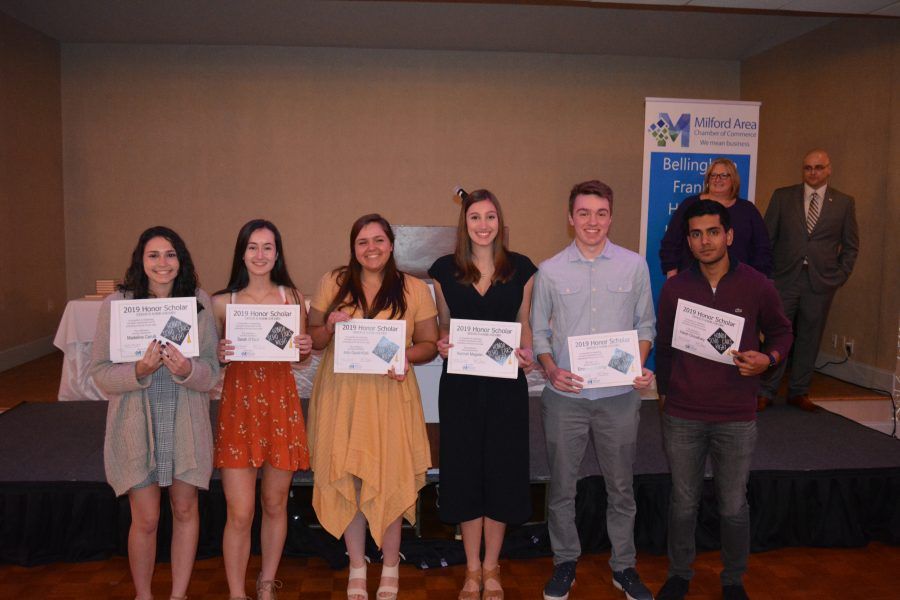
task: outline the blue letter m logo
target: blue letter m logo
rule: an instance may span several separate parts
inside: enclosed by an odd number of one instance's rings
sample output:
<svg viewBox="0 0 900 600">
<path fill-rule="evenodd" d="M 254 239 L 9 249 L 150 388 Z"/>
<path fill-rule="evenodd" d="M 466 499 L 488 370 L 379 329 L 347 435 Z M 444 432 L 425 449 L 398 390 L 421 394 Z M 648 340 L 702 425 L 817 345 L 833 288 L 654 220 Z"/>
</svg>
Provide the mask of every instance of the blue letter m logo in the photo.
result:
<svg viewBox="0 0 900 600">
<path fill-rule="evenodd" d="M 673 123 L 668 113 L 659 113 L 659 120 L 651 124 L 648 130 L 656 140 L 658 145 L 663 147 L 675 142 L 681 137 L 681 147 L 689 147 L 690 141 L 690 122 L 691 118 L 690 113 L 681 114 L 676 123 Z"/>
</svg>

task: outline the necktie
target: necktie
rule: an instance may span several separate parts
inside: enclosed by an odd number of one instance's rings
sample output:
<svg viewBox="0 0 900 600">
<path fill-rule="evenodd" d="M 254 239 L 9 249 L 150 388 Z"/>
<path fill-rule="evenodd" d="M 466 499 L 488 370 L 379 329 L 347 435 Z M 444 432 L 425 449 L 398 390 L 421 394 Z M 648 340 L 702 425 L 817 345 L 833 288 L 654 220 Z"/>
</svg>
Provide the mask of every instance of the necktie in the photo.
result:
<svg viewBox="0 0 900 600">
<path fill-rule="evenodd" d="M 820 208 L 819 205 L 819 196 L 815 191 L 810 198 L 810 202 L 806 220 L 806 226 L 810 235 L 813 230 L 819 217 Z"/>
</svg>

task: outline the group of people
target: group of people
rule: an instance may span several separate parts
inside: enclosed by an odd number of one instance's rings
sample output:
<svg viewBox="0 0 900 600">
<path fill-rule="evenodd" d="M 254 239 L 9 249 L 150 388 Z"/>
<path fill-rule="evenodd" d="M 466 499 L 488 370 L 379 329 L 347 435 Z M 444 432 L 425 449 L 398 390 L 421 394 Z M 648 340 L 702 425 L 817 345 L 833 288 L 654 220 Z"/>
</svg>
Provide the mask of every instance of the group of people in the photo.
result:
<svg viewBox="0 0 900 600">
<path fill-rule="evenodd" d="M 684 216 L 689 208 L 700 199 L 714 200 L 727 208 L 732 225 L 733 239 L 728 251 L 731 257 L 756 269 L 774 282 L 786 315 L 794 325 L 795 340 L 793 345 L 787 402 L 808 411 L 815 410 L 808 392 L 820 343 L 834 293 L 849 279 L 859 252 L 859 234 L 853 198 L 828 185 L 832 170 L 830 158 L 825 150 L 815 149 L 805 155 L 802 167 L 802 184 L 779 188 L 773 193 L 764 218 L 752 203 L 739 197 L 741 182 L 735 164 L 727 158 L 715 158 L 710 163 L 704 179 L 703 193 L 685 198 L 674 212 L 660 245 L 659 256 L 663 272 L 670 277 L 691 266 L 695 261 L 683 232 Z M 762 411 L 774 401 L 788 361 L 782 361 L 764 376 L 757 396 L 757 410 Z"/>
<path fill-rule="evenodd" d="M 483 189 L 462 196 L 455 253 L 437 259 L 428 271 L 434 285 L 434 299 L 423 281 L 399 270 L 393 255 L 394 234 L 388 221 L 376 213 L 358 218 L 351 228 L 349 263 L 323 275 L 306 314 L 304 298 L 289 276 L 279 229 L 264 219 L 247 222 L 238 233 L 228 286 L 211 297 L 201 290 L 186 243 L 170 228 L 152 227 L 141 234 L 119 292 L 103 301 L 90 373 L 110 398 L 104 452 L 107 479 L 117 495 L 128 494 L 132 516 L 128 540 L 129 562 L 138 600 L 150 599 L 162 487 L 167 487 L 173 516 L 171 599 L 185 598 L 199 537 L 198 489 L 206 489 L 214 466 L 220 469 L 228 509 L 222 552 L 231 600 L 244 599 L 257 480 L 260 476 L 262 568 L 256 581 L 256 598 L 273 599 L 282 584 L 275 578 L 287 531 L 286 506 L 294 470 L 314 470 L 313 505 L 322 527 L 345 542 L 349 559 L 347 600 L 368 600 L 365 543 L 367 528 L 383 555 L 376 600 L 395 600 L 399 590 L 401 519 L 415 521 L 415 503 L 431 461 L 418 385 L 411 366 L 449 355 L 450 318 L 516 322 L 522 326 L 516 379 L 442 373 L 439 390 L 442 520 L 460 524 L 467 565 L 459 600 L 502 600 L 499 558 L 507 524 L 523 522 L 530 516 L 527 371 L 540 367 L 548 380 L 541 399 L 551 476 L 548 509 L 554 570 L 542 593 L 547 600 L 567 599 L 581 550 L 575 523 L 575 487 L 590 433 L 605 480 L 613 584 L 633 600 L 653 599 L 637 573 L 633 529 L 636 510 L 632 484 L 641 390 L 651 386 L 655 375 L 645 367 L 629 386 L 586 389 L 569 362 L 567 336 L 636 329 L 643 366 L 655 341 L 665 444 L 673 479 L 669 520 L 669 576 L 657 599 L 682 599 L 688 590 L 694 553 L 694 530 L 706 455 L 712 455 L 721 517 L 724 598 L 747 598 L 742 582 L 750 546 L 746 486 L 754 443 L 759 376 L 785 361 L 791 344 L 793 328 L 781 305 L 803 314 L 807 296 L 846 279 L 855 257 L 855 237 L 820 236 L 818 227 L 838 221 L 837 208 L 852 216 L 853 200 L 828 187 L 806 209 L 802 192 L 777 191 L 764 225 L 754 205 L 738 198 L 739 184 L 733 162 L 718 158 L 710 164 L 705 195 L 685 201 L 674 216 L 660 252 L 668 279 L 654 315 L 646 260 L 609 240 L 613 211 L 613 189 L 596 179 L 573 186 L 568 199 L 568 219 L 575 241 L 539 266 L 504 246 L 504 217 L 497 196 Z M 303 327 L 293 340 L 303 360 L 313 349 L 324 350 L 311 394 L 307 430 L 289 363 L 230 361 L 235 347 L 225 336 L 226 304 L 297 304 Z M 153 341 L 137 363 L 112 363 L 109 350 L 110 304 L 113 300 L 196 296 L 200 353 L 188 359 L 174 345 Z M 354 318 L 406 320 L 406 366 L 383 375 L 334 373 L 335 324 Z M 744 331 L 732 365 L 711 362 L 672 347 L 674 312 L 679 298 L 744 317 Z M 804 160 L 805 186 L 828 178 L 827 154 L 816 150 Z M 226 369 L 217 426 L 210 424 L 208 392 L 214 387 L 221 367 Z M 818 210 L 818 222 L 801 244 L 793 219 Z M 803 256 L 796 260 L 778 249 L 782 239 Z M 796 271 L 808 279 L 776 291 Z"/>
</svg>

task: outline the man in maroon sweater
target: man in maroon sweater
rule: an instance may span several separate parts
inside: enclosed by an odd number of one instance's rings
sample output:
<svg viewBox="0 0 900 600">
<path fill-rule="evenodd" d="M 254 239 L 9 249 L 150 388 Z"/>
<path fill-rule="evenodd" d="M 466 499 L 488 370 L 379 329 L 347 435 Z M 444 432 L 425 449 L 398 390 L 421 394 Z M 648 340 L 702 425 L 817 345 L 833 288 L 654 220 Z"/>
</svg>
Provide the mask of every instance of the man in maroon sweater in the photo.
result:
<svg viewBox="0 0 900 600">
<path fill-rule="evenodd" d="M 695 528 L 707 455 L 711 455 L 719 513 L 723 568 L 721 579 L 724 600 L 747 599 L 742 580 L 747 567 L 750 542 L 749 509 L 746 498 L 746 488 L 756 437 L 756 412 L 759 375 L 786 357 L 792 341 L 791 324 L 784 314 L 778 294 L 770 280 L 751 267 L 729 259 L 727 248 L 733 237 L 727 210 L 717 202 L 701 199 L 685 213 L 686 235 L 697 265 L 667 280 L 661 292 L 658 311 L 657 378 L 663 409 L 663 435 L 672 477 L 668 530 L 669 578 L 656 596 L 657 600 L 680 600 L 687 594 L 695 555 Z M 679 298 L 745 319 L 738 351 L 733 352 L 733 365 L 715 361 L 672 347 L 673 330 Z M 765 335 L 765 348 L 760 348 L 760 333 Z"/>
</svg>

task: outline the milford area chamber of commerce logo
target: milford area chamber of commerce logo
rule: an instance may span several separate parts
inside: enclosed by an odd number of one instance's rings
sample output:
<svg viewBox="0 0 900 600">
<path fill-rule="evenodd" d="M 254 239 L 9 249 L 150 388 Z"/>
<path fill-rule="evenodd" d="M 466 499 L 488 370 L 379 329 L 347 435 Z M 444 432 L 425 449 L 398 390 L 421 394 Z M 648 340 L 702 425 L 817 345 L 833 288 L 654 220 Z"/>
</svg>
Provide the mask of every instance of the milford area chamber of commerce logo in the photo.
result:
<svg viewBox="0 0 900 600">
<path fill-rule="evenodd" d="M 690 113 L 681 114 L 677 121 L 674 124 L 668 113 L 659 113 L 659 119 L 648 126 L 648 133 L 656 140 L 657 146 L 664 147 L 674 144 L 680 140 L 681 147 L 689 147 L 690 143 L 690 127 L 691 117 Z"/>
</svg>

